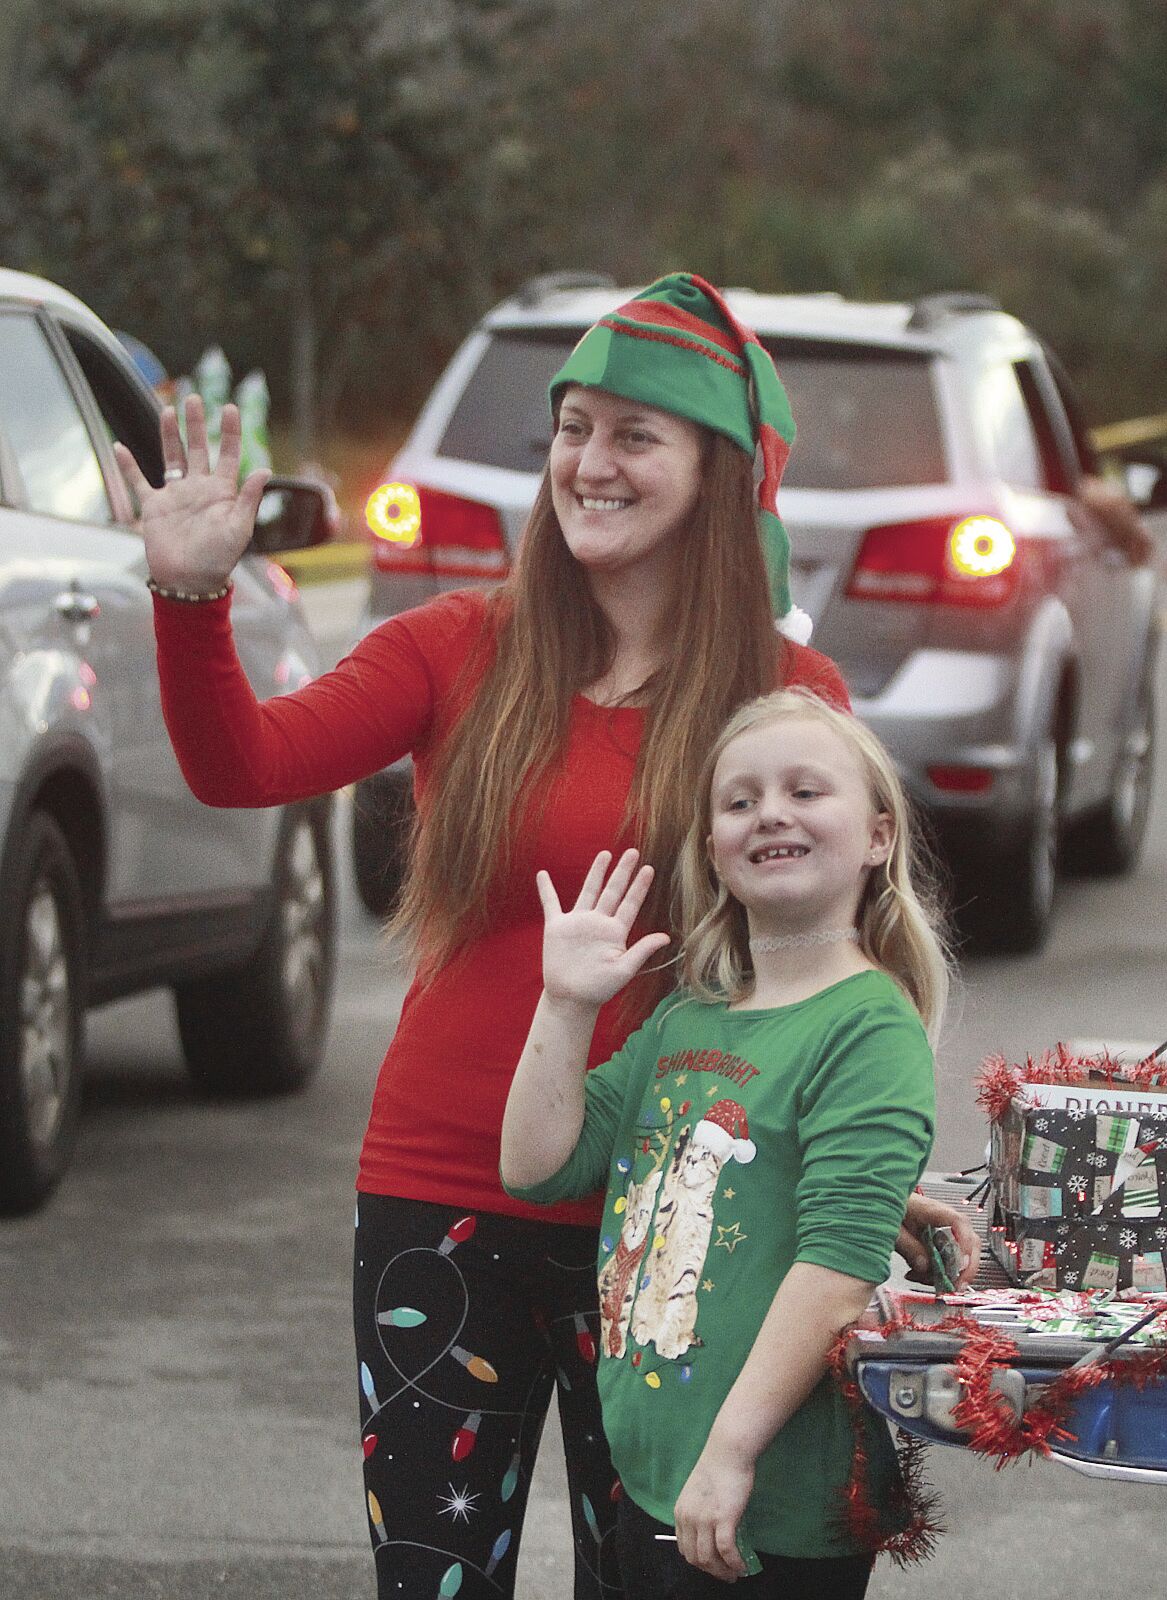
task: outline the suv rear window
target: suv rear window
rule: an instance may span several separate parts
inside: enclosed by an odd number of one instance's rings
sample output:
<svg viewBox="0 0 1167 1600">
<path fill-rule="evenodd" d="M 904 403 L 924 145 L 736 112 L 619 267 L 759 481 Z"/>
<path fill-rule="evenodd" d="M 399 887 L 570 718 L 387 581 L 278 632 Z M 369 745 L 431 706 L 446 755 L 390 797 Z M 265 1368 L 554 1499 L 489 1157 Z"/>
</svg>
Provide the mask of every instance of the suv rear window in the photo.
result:
<svg viewBox="0 0 1167 1600">
<path fill-rule="evenodd" d="M 945 482 L 948 475 L 928 355 L 834 342 L 764 338 L 787 388 L 799 432 L 783 482 L 790 487 L 848 490 Z M 443 456 L 524 472 L 541 471 L 551 441 L 545 389 L 584 330 L 559 328 L 542 330 L 495 330 L 449 421 L 438 450 Z"/>
</svg>

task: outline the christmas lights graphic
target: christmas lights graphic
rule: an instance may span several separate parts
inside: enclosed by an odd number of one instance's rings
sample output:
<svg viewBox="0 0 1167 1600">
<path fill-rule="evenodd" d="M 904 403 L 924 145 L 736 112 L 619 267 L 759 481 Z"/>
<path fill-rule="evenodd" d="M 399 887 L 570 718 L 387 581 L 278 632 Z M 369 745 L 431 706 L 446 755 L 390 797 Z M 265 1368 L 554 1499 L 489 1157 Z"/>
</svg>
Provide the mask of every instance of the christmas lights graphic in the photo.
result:
<svg viewBox="0 0 1167 1600">
<path fill-rule="evenodd" d="M 401 1427 L 412 1427 L 414 1412 L 436 1409 L 451 1416 L 447 1462 L 469 1463 L 467 1480 L 453 1479 L 437 1494 L 437 1516 L 449 1530 L 473 1526 L 492 1505 L 498 1511 L 515 1497 L 523 1480 L 523 1440 L 538 1430 L 547 1365 L 530 1375 L 530 1388 L 519 1405 L 476 1405 L 466 1389 L 481 1386 L 484 1400 L 504 1379 L 513 1385 L 515 1374 L 500 1363 L 497 1368 L 470 1338 L 471 1283 L 459 1262 L 459 1249 L 474 1237 L 481 1220 L 472 1213 L 456 1217 L 436 1243 L 402 1249 L 385 1264 L 377 1280 L 370 1316 L 382 1358 L 360 1362 L 360 1386 L 367 1407 L 361 1438 L 363 1454 L 381 1497 L 368 1488 L 368 1509 L 377 1561 L 394 1562 L 396 1551 L 407 1550 L 429 1562 L 429 1588 L 415 1591 L 453 1597 L 466 1585 L 485 1582 L 490 1592 L 505 1593 L 496 1569 L 513 1554 L 514 1528 L 487 1527 L 482 1548 L 491 1550 L 483 1565 L 464 1550 L 444 1548 L 444 1538 L 427 1544 L 416 1528 L 387 1526 L 382 1508 L 394 1505 L 393 1479 L 376 1475 L 401 1471 L 394 1454 L 382 1455 Z M 545 1317 L 533 1311 L 535 1323 L 547 1340 L 547 1359 L 562 1390 L 571 1390 L 571 1379 L 564 1367 L 577 1359 L 591 1366 L 597 1359 L 594 1313 L 567 1311 L 551 1330 Z M 608 1573 L 614 1529 L 602 1531 L 589 1501 L 584 1512 L 598 1553 L 585 1564 L 593 1571 L 598 1593 L 618 1592 L 613 1572 Z M 507 1428 L 507 1433 L 475 1457 L 481 1428 Z M 595 1267 L 589 1262 L 549 1263 L 590 1281 Z M 474 1476 L 474 1463 L 485 1458 L 486 1464 Z M 503 1460 L 507 1470 L 494 1477 Z"/>
<path fill-rule="evenodd" d="M 494 1367 L 482 1357 L 471 1353 L 457 1345 L 453 1345 L 448 1353 L 459 1362 L 479 1381 L 489 1383 L 498 1383 L 498 1374 Z"/>
<path fill-rule="evenodd" d="M 586 1324 L 584 1316 L 580 1314 L 576 1314 L 573 1319 L 576 1330 L 576 1344 L 582 1359 L 589 1365 L 594 1365 L 597 1358 L 597 1353 L 595 1341 Z"/>
<path fill-rule="evenodd" d="M 377 1314 L 376 1320 L 379 1325 L 386 1326 L 411 1327 L 419 1326 L 427 1321 L 426 1314 L 413 1308 L 402 1306 Z"/>
<path fill-rule="evenodd" d="M 438 1600 L 450 1600 L 450 1597 L 457 1595 L 462 1586 L 463 1570 L 461 1563 L 456 1562 L 445 1571 L 438 1590 Z"/>
<path fill-rule="evenodd" d="M 367 1503 L 370 1520 L 379 1544 L 387 1543 L 388 1537 L 383 1521 L 380 1504 L 375 1494 L 371 1490 L 367 1492 Z"/>
<path fill-rule="evenodd" d="M 485 1569 L 485 1575 L 490 1578 L 509 1547 L 512 1535 L 509 1528 L 501 1533 L 496 1540 L 493 1547 Z"/>
<path fill-rule="evenodd" d="M 475 1445 L 483 1414 L 479 1411 L 475 1411 L 467 1416 L 454 1435 L 451 1446 L 451 1455 L 456 1462 L 460 1462 L 471 1454 Z"/>
<path fill-rule="evenodd" d="M 360 1377 L 362 1389 L 374 1413 L 382 1408 L 377 1397 L 371 1372 L 367 1364 L 362 1361 L 360 1369 Z"/>
<path fill-rule="evenodd" d="M 450 1254 L 456 1246 L 468 1240 L 475 1232 L 477 1225 L 477 1218 L 471 1214 L 464 1217 L 450 1227 L 441 1243 L 437 1248 L 439 1255 L 446 1256 Z"/>
<path fill-rule="evenodd" d="M 504 1503 L 510 1500 L 514 1493 L 519 1481 L 521 1457 L 519 1451 L 514 1451 L 500 1487 L 500 1498 Z"/>
</svg>

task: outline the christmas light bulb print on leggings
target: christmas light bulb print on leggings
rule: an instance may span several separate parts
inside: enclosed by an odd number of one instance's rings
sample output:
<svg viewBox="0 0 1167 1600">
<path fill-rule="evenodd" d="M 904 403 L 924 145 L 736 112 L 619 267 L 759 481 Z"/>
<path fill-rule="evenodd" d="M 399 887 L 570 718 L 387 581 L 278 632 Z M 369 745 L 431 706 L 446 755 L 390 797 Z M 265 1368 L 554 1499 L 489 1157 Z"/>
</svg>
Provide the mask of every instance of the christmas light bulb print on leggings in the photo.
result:
<svg viewBox="0 0 1167 1600">
<path fill-rule="evenodd" d="M 596 1459 L 568 1464 L 578 1573 L 594 1600 L 622 1600 L 615 1556 L 614 1496 L 618 1493 L 604 1444 L 593 1384 L 600 1324 L 595 1299 L 595 1233 L 556 1226 L 537 1261 L 530 1245 L 549 1238 L 543 1223 L 411 1205 L 429 1225 L 387 1252 L 374 1247 L 368 1218 L 394 1201 L 361 1195 L 357 1212 L 355 1281 L 363 1455 L 370 1531 L 382 1593 L 447 1594 L 503 1600 L 511 1594 L 534 1459 L 549 1395 L 557 1390 L 562 1408 L 592 1406 L 595 1414 L 571 1432 Z M 516 1314 L 515 1295 L 550 1276 L 561 1281 L 560 1297 L 548 1304 L 536 1295 Z M 580 1234 L 565 1251 L 565 1234 Z"/>
</svg>

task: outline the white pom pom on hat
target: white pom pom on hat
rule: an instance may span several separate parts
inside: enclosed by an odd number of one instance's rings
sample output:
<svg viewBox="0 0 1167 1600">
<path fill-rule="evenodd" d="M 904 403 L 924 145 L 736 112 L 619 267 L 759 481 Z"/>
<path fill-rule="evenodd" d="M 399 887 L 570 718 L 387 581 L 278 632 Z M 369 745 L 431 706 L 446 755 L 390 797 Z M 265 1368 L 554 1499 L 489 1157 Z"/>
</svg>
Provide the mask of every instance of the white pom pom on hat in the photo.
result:
<svg viewBox="0 0 1167 1600">
<path fill-rule="evenodd" d="M 752 1161 L 756 1154 L 756 1146 L 749 1136 L 747 1115 L 740 1104 L 725 1097 L 709 1108 L 694 1129 L 693 1138 L 695 1143 L 707 1148 L 723 1162 L 730 1159 L 744 1165 Z"/>
</svg>

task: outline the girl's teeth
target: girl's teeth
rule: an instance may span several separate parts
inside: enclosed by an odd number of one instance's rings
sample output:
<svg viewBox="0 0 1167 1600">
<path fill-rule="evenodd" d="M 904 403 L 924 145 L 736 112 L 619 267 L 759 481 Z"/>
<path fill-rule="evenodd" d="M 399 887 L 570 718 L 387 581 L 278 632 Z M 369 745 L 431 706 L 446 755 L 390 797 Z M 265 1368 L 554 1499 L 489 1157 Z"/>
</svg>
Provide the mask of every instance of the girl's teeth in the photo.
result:
<svg viewBox="0 0 1167 1600">
<path fill-rule="evenodd" d="M 585 510 L 612 511 L 621 509 L 630 503 L 626 500 L 618 499 L 611 500 L 607 499 L 598 499 L 581 496 L 581 504 Z"/>
</svg>

